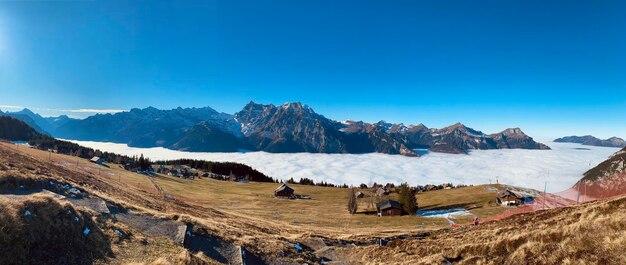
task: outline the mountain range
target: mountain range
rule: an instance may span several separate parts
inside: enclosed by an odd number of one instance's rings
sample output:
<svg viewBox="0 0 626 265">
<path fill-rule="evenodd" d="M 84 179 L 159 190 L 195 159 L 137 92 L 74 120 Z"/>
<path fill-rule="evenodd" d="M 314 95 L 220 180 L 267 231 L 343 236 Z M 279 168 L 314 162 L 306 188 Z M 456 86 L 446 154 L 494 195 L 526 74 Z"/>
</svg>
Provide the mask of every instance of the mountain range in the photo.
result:
<svg viewBox="0 0 626 265">
<path fill-rule="evenodd" d="M 37 131 L 49 135 L 53 132 L 59 127 L 72 120 L 77 120 L 69 118 L 67 115 L 63 115 L 56 117 L 42 117 L 41 115 L 37 114 L 26 108 L 22 110 L 17 112 L 4 112 L 0 111 L 0 116 L 6 116 L 14 118 L 22 121 Z"/>
<path fill-rule="evenodd" d="M 618 148 L 626 147 L 626 141 L 620 138 L 616 137 L 612 137 L 608 139 L 603 140 L 590 135 L 584 136 L 570 136 L 559 138 L 554 140 L 554 142 L 580 143 L 580 144 L 592 146 L 611 147 L 620 147 Z"/>
<path fill-rule="evenodd" d="M 271 104 L 266 105 L 250 102 L 240 111 L 233 115 L 216 111 L 210 107 L 198 108 L 178 108 L 170 110 L 161 110 L 151 107 L 112 114 L 97 114 L 81 120 L 68 118 L 67 116 L 44 118 L 27 109 L 18 112 L 0 114 L 14 117 L 23 121 L 39 131 L 60 138 L 77 140 L 100 141 L 123 143 L 136 147 L 164 147 L 176 150 L 212 152 L 233 152 L 245 150 L 262 151 L 278 153 L 307 152 L 318 153 L 367 153 L 374 152 L 412 156 L 418 156 L 414 149 L 427 149 L 433 152 L 456 153 L 465 153 L 469 150 L 480 149 L 550 149 L 546 145 L 536 142 L 517 128 L 510 128 L 496 134 L 486 134 L 459 123 L 441 129 L 429 128 L 422 124 L 416 125 L 393 124 L 382 121 L 375 123 L 368 123 L 361 121 L 335 121 L 315 112 L 311 107 L 298 103 L 286 103 L 278 106 Z"/>
</svg>

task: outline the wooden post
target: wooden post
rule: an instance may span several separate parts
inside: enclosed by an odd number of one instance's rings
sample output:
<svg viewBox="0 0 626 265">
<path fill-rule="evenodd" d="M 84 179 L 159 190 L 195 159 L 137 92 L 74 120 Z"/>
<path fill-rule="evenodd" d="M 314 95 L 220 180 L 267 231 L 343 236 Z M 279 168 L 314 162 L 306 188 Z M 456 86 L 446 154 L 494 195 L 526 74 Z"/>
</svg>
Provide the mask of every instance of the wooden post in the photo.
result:
<svg viewBox="0 0 626 265">
<path fill-rule="evenodd" d="M 544 185 L 544 195 L 543 206 L 544 211 L 546 207 L 546 198 L 547 184 L 547 180 Z"/>
<path fill-rule="evenodd" d="M 577 184 L 577 195 L 576 204 L 579 204 L 580 193 L 581 189 L 580 186 L 582 182 L 583 181 L 579 181 Z"/>
</svg>

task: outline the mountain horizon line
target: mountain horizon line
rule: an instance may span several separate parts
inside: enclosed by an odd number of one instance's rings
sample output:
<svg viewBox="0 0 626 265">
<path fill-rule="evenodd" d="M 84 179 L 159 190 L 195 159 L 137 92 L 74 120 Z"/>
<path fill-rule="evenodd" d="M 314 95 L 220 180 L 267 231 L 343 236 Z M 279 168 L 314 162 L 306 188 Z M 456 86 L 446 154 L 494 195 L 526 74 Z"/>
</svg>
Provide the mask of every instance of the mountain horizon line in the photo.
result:
<svg viewBox="0 0 626 265">
<path fill-rule="evenodd" d="M 146 107 L 134 107 L 126 110 L 122 109 L 117 109 L 111 113 L 107 111 L 113 109 L 102 109 L 102 113 L 96 111 L 99 109 L 88 109 L 94 112 L 82 112 L 85 113 L 93 113 L 95 114 L 80 118 L 68 114 L 52 115 L 43 115 L 33 110 L 39 109 L 40 108 L 21 107 L 21 110 L 17 111 L 3 111 L 0 107 L 0 114 L 21 114 L 26 113 L 35 114 L 43 118 L 68 118 L 72 120 L 84 120 L 96 116 L 115 115 L 121 113 L 127 113 L 136 110 L 143 110 L 141 111 L 150 110 L 166 111 L 179 110 L 196 110 L 209 109 L 223 114 L 234 115 L 233 113 L 219 111 L 215 108 L 211 106 L 187 107 L 179 106 L 171 108 L 160 108 L 150 105 Z M 393 122 L 389 122 L 385 119 L 375 120 L 353 119 L 340 119 L 328 118 L 340 122 L 363 122 L 371 124 L 380 123 L 388 123 L 400 125 L 404 125 L 408 127 L 424 126 L 427 128 L 439 128 L 437 127 L 430 127 L 421 122 L 417 123 Z M 274 103 L 258 103 L 252 100 L 251 100 L 245 105 L 252 104 L 259 104 L 271 106 L 285 106 L 293 104 L 309 108 L 314 111 L 312 107 L 308 104 L 305 104 L 299 101 L 292 101 L 283 103 L 279 105 L 275 105 Z M 465 126 L 466 124 L 461 121 L 456 121 L 447 126 L 439 127 L 440 129 L 461 125 Z M 494 133 L 502 132 L 507 129 L 520 129 L 520 126 L 503 126 L 505 130 L 495 131 Z M 319 114 L 325 117 L 325 115 Z"/>
<path fill-rule="evenodd" d="M 238 112 L 231 114 L 217 111 L 211 107 L 176 108 L 169 110 L 161 110 L 154 107 L 133 108 L 128 111 L 111 114 L 98 114 L 82 119 L 72 119 L 65 116 L 43 118 L 27 109 L 18 112 L 3 114 L 19 118 L 37 130 L 55 137 L 74 140 L 105 141 L 127 144 L 136 147 L 164 147 L 175 150 L 203 152 L 236 152 L 240 150 L 250 150 L 280 153 L 308 152 L 315 153 L 367 153 L 374 152 L 412 156 L 419 156 L 417 149 L 425 149 L 435 152 L 462 154 L 474 149 L 551 149 L 546 145 L 536 142 L 519 128 L 508 128 L 494 134 L 486 134 L 481 131 L 470 128 L 459 122 L 441 129 L 431 128 L 421 124 L 407 126 L 402 123 L 390 123 L 383 121 L 372 123 L 348 120 L 338 121 L 317 113 L 309 106 L 300 102 L 288 102 L 281 105 L 267 104 L 259 104 L 251 101 Z"/>
</svg>

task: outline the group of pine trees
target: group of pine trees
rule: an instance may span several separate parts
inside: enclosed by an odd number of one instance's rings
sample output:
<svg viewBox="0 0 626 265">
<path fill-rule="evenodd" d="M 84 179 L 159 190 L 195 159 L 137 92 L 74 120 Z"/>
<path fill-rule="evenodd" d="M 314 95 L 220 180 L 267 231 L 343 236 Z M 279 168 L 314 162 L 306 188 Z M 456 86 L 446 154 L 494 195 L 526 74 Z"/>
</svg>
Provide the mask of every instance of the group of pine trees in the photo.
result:
<svg viewBox="0 0 626 265">
<path fill-rule="evenodd" d="M 288 179 L 285 183 L 292 184 L 309 185 L 313 186 L 332 187 L 342 188 L 346 188 L 350 187 L 347 184 L 339 185 L 332 184 L 325 181 L 315 182 L 314 180 L 304 177 L 297 181 L 292 178 Z"/>
<path fill-rule="evenodd" d="M 11 141 L 27 141 L 32 138 L 39 134 L 33 129 L 22 121 L 6 116 L 0 116 L 0 139 L 3 139 Z"/>
</svg>

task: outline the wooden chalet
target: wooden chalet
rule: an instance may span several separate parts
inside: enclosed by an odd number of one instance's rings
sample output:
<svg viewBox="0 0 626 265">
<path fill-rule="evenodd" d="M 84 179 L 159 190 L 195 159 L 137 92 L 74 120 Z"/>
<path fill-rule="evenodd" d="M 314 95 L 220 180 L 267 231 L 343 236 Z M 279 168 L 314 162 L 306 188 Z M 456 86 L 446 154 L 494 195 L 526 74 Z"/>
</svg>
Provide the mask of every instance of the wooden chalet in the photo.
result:
<svg viewBox="0 0 626 265">
<path fill-rule="evenodd" d="M 384 200 L 382 201 L 381 201 L 376 204 L 377 212 L 379 217 L 384 216 L 401 216 L 403 211 L 400 203 L 396 201 L 392 200 Z"/>
<path fill-rule="evenodd" d="M 285 184 L 281 184 L 274 192 L 275 197 L 285 197 L 290 198 L 294 196 L 294 190 Z"/>
<path fill-rule="evenodd" d="M 533 202 L 534 198 L 529 194 L 523 192 L 515 191 L 507 189 L 498 195 L 496 199 L 497 203 L 503 206 L 515 206 Z"/>
</svg>

